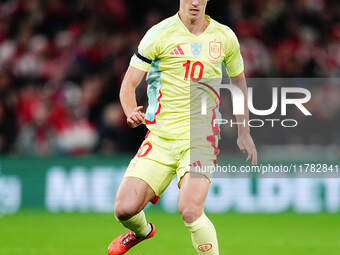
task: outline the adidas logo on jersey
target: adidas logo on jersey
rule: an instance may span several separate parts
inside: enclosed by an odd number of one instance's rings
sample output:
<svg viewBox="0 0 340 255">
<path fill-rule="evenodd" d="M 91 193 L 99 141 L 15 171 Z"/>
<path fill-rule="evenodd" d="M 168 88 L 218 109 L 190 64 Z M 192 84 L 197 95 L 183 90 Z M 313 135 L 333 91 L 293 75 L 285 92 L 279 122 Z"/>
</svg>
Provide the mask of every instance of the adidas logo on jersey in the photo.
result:
<svg viewBox="0 0 340 255">
<path fill-rule="evenodd" d="M 180 45 L 178 46 L 170 52 L 170 55 L 184 55 L 184 53 Z"/>
</svg>

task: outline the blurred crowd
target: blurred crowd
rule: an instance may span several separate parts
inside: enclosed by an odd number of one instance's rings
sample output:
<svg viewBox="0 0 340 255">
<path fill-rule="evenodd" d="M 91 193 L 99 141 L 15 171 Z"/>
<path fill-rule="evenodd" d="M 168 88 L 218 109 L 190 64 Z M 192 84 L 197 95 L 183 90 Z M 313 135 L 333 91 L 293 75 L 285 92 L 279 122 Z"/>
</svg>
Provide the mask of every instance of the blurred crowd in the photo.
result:
<svg viewBox="0 0 340 255">
<path fill-rule="evenodd" d="M 164 18 L 174 14 L 178 8 L 178 1 L 96 0 L 1 0 L 0 5 L 0 153 L 46 155 L 57 154 L 80 155 L 93 152 L 110 155 L 120 152 L 135 151 L 143 138 L 145 127 L 140 127 L 135 130 L 128 129 L 119 101 L 119 88 L 131 56 L 146 30 Z M 231 27 L 238 36 L 245 62 L 247 77 L 338 77 L 340 73 L 340 10 L 339 1 L 328 0 L 250 0 L 226 1 L 210 0 L 206 12 L 217 20 Z M 312 88 L 312 100 L 309 106 L 316 110 L 315 121 L 327 119 L 338 126 L 340 106 L 339 102 L 340 90 L 339 84 L 335 82 Z M 146 104 L 145 87 L 141 86 L 137 98 L 140 104 Z M 326 133 L 318 140 L 311 140 L 307 137 L 297 142 L 311 143 L 330 140 Z M 258 137 L 258 144 L 275 142 Z M 329 99 L 328 103 L 323 102 L 325 98 Z M 295 142 L 288 139 L 282 142 Z"/>
</svg>

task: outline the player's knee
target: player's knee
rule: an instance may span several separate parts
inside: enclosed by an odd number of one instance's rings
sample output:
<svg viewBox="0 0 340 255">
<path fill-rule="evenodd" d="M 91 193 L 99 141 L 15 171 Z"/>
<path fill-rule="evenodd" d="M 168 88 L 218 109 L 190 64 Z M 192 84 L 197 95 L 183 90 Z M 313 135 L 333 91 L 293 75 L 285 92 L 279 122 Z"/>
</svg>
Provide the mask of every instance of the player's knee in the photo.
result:
<svg viewBox="0 0 340 255">
<path fill-rule="evenodd" d="M 132 204 L 116 202 L 114 207 L 114 211 L 115 217 L 119 220 L 128 220 L 139 212 L 137 207 Z"/>
<path fill-rule="evenodd" d="M 188 204 L 182 205 L 179 204 L 179 211 L 182 216 L 183 220 L 187 223 L 191 223 L 198 219 L 202 213 L 202 208 L 201 208 L 198 206 Z"/>
</svg>

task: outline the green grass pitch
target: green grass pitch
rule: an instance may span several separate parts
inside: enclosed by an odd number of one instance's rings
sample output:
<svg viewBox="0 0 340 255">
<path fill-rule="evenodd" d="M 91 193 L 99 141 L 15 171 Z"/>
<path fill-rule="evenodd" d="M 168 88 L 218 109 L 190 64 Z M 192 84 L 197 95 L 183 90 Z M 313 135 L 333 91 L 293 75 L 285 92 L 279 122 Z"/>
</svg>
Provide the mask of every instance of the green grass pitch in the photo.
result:
<svg viewBox="0 0 340 255">
<path fill-rule="evenodd" d="M 286 213 L 282 214 L 241 214 L 229 213 L 209 215 L 216 227 L 219 239 L 221 255 L 336 255 L 340 255 L 340 214 L 318 214 L 314 215 Z M 52 214 L 40 211 L 23 211 L 14 215 L 0 217 L 0 255 L 105 255 L 107 246 L 113 238 L 125 230 L 116 222 L 111 214 L 82 214 L 78 213 L 64 214 Z M 169 214 L 159 211 L 147 212 L 148 220 L 155 224 L 157 228 L 157 233 L 155 237 L 140 244 L 128 253 L 132 255 L 196 255 L 191 245 L 190 235 L 178 214 Z"/>
</svg>

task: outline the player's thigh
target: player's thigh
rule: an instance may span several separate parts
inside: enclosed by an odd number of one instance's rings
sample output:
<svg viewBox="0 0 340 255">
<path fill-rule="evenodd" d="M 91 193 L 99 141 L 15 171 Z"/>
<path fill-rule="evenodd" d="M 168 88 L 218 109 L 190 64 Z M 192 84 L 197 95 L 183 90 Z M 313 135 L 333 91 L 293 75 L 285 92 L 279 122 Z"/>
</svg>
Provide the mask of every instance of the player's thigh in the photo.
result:
<svg viewBox="0 0 340 255">
<path fill-rule="evenodd" d="M 202 214 L 205 202 L 209 189 L 211 181 L 211 173 L 206 171 L 205 170 L 214 165 L 216 161 L 216 156 L 210 146 L 204 143 L 197 143 L 193 147 L 191 142 L 187 149 L 182 152 L 177 171 L 178 185 L 180 188 L 178 203 L 178 207 L 183 219 L 187 222 L 191 222 L 197 218 Z"/>
<path fill-rule="evenodd" d="M 143 180 L 139 178 L 133 177 L 125 177 L 122 181 L 119 188 L 116 196 L 115 205 L 115 213 L 118 218 L 122 218 L 126 217 L 128 218 L 140 212 L 155 195 L 155 194 L 151 187 Z"/>
<path fill-rule="evenodd" d="M 188 223 L 192 222 L 201 216 L 204 208 L 204 204 L 209 190 L 210 185 L 210 181 L 207 177 L 200 174 L 187 172 L 181 179 L 180 184 L 180 188 L 178 202 L 178 208 L 184 220 Z"/>
</svg>

